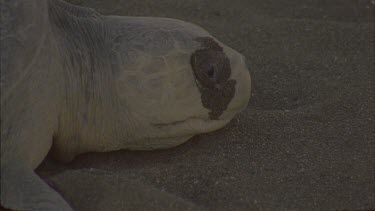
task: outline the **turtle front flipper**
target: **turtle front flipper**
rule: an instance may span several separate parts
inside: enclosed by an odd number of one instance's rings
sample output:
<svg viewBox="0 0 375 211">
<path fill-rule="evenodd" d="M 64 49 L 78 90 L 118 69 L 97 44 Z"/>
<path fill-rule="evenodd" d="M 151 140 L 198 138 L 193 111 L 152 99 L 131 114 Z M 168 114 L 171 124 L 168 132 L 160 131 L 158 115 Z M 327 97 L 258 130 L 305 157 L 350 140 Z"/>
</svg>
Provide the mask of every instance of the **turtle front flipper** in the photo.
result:
<svg viewBox="0 0 375 211">
<path fill-rule="evenodd" d="M 63 198 L 55 191 L 50 187 L 37 175 L 31 170 L 25 168 L 13 167 L 8 167 L 10 168 L 1 169 L 1 205 L 6 208 L 14 210 L 28 210 L 49 211 L 53 210 L 60 211 L 69 211 L 73 210 Z"/>
</svg>

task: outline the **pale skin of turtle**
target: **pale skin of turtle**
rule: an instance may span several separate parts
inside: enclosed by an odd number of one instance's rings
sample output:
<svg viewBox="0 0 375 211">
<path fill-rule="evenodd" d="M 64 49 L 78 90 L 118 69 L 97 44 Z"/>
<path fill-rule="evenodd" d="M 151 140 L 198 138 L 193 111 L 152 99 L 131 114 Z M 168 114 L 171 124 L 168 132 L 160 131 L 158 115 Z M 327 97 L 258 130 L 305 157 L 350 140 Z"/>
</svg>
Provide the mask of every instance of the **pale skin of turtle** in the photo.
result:
<svg viewBox="0 0 375 211">
<path fill-rule="evenodd" d="M 121 149 L 148 150 L 173 147 L 186 141 L 194 135 L 216 130 L 226 125 L 235 115 L 246 107 L 250 96 L 250 76 L 242 55 L 220 42 L 203 29 L 193 24 L 169 18 L 103 16 L 90 9 L 71 5 L 57 0 L 28 1 L 24 0 L 0 0 L 0 6 L 3 16 L 1 20 L 1 192 L 1 206 L 17 210 L 73 210 L 61 196 L 34 173 L 34 169 L 41 163 L 50 150 L 55 158 L 64 162 L 69 162 L 77 155 L 86 152 L 101 152 Z M 202 49 L 208 53 L 207 49 L 216 49 L 214 59 L 225 57 L 230 68 L 227 79 L 222 84 L 232 82 L 233 91 L 227 95 L 227 100 L 216 98 L 224 106 L 218 107 L 209 107 L 213 101 L 202 94 L 206 89 L 192 69 L 192 54 Z M 206 45 L 198 40 L 202 38 L 209 41 Z"/>
</svg>

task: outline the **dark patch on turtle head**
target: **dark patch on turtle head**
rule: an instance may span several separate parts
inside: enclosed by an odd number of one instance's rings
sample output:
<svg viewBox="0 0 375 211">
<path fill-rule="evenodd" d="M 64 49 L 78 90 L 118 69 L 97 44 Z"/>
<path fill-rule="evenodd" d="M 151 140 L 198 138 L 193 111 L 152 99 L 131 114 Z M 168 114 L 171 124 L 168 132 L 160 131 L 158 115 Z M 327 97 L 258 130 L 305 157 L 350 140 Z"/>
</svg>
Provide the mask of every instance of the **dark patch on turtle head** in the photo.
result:
<svg viewBox="0 0 375 211">
<path fill-rule="evenodd" d="M 227 108 L 235 93 L 236 80 L 230 79 L 231 69 L 230 61 L 220 45 L 211 38 L 209 37 L 199 37 L 194 40 L 201 44 L 201 48 L 195 51 L 191 56 L 191 65 L 195 75 L 197 87 L 198 87 L 201 94 L 201 100 L 204 107 L 210 110 L 210 119 L 217 120 L 220 116 Z"/>
</svg>

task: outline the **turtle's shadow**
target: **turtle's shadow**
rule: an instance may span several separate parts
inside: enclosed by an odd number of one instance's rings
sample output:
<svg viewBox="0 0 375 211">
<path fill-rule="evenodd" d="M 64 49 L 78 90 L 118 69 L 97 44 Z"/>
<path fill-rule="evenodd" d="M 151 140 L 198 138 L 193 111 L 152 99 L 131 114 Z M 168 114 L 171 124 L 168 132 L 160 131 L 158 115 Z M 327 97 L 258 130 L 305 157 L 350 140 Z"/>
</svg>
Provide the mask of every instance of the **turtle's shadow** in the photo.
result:
<svg viewBox="0 0 375 211">
<path fill-rule="evenodd" d="M 232 120 L 226 127 L 210 133 L 197 135 L 180 145 L 172 148 L 147 151 L 120 150 L 108 152 L 90 152 L 79 155 L 71 162 L 67 163 L 63 163 L 56 160 L 53 157 L 50 152 L 41 164 L 35 171 L 43 178 L 48 178 L 68 170 L 89 169 L 93 169 L 106 170 L 110 171 L 118 168 L 130 170 L 148 167 L 183 159 L 184 155 L 191 151 L 193 151 L 202 147 L 201 145 L 208 141 L 212 135 L 218 135 L 235 126 Z"/>
<path fill-rule="evenodd" d="M 200 137 L 195 137 L 187 142 L 179 146 L 170 149 L 151 151 L 140 151 L 120 150 L 108 152 L 91 152 L 82 154 L 77 156 L 72 162 L 66 163 L 62 163 L 54 159 L 50 153 L 39 167 L 35 171 L 43 177 L 49 177 L 63 172 L 67 170 L 88 169 L 92 168 L 97 169 L 101 169 L 104 165 L 106 169 L 111 167 L 107 164 L 113 165 L 122 162 L 121 165 L 122 166 L 130 168 L 140 168 L 146 166 L 152 165 L 156 163 L 162 163 L 181 155 L 186 151 L 190 150 L 193 144 L 192 141 L 199 141 Z"/>
</svg>

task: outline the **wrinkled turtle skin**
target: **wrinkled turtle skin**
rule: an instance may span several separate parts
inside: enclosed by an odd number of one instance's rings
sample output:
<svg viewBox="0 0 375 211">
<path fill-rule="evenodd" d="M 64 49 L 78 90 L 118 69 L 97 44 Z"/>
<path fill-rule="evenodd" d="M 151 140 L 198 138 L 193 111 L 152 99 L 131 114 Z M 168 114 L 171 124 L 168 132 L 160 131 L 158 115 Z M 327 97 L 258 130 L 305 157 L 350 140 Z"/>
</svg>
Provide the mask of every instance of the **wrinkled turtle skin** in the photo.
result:
<svg viewBox="0 0 375 211">
<path fill-rule="evenodd" d="M 72 208 L 61 196 L 34 173 L 34 169 L 40 164 L 49 151 L 56 159 L 69 163 L 76 155 L 86 152 L 101 152 L 121 149 L 142 150 L 149 150 L 172 147 L 182 143 L 197 134 L 210 132 L 225 126 L 235 115 L 246 107 L 250 96 L 250 76 L 242 55 L 220 42 L 203 29 L 190 23 L 167 18 L 103 16 L 91 9 L 72 5 L 59 0 L 1 0 L 1 113 L 1 206 L 16 210 L 72 210 Z"/>
</svg>

